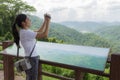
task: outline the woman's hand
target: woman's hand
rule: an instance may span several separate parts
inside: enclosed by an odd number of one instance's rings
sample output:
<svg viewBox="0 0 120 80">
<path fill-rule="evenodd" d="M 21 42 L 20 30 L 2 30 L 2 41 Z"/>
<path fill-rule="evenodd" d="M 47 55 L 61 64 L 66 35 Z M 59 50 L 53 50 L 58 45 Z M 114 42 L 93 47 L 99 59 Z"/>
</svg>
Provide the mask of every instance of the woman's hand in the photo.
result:
<svg viewBox="0 0 120 80">
<path fill-rule="evenodd" d="M 46 14 L 48 13 L 44 14 L 45 21 L 48 21 L 49 22 L 51 18 L 50 14 Z"/>
</svg>

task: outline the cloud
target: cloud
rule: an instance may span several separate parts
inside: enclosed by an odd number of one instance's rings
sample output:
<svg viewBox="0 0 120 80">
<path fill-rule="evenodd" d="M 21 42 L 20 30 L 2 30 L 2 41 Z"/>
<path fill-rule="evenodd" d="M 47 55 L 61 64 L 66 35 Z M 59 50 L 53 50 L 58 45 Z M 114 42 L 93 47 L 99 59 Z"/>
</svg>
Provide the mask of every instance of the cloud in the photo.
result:
<svg viewBox="0 0 120 80">
<path fill-rule="evenodd" d="M 27 1 L 29 4 L 34 6 L 37 10 L 37 12 L 33 14 L 39 15 L 37 16 L 43 17 L 43 14 L 47 12 L 51 14 L 52 16 L 52 20 L 57 22 L 69 20 L 74 21 L 120 21 L 119 19 L 120 19 L 119 15 L 120 13 L 120 0 L 40 0 L 42 1 L 34 0 L 25 0 L 23 1 Z"/>
<path fill-rule="evenodd" d="M 111 10 L 120 10 L 120 2 L 118 3 L 114 3 L 110 5 L 109 5 L 108 9 Z"/>
</svg>

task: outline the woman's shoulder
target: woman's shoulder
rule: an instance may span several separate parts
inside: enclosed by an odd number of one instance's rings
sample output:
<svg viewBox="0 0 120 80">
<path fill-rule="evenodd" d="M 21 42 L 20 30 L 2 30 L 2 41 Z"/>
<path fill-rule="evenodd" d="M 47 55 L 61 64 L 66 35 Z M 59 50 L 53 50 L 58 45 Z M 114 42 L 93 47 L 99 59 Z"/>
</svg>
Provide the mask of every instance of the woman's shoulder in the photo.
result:
<svg viewBox="0 0 120 80">
<path fill-rule="evenodd" d="M 21 29 L 20 32 L 34 32 L 30 29 Z"/>
<path fill-rule="evenodd" d="M 26 29 L 22 30 L 21 29 L 20 35 L 28 36 L 32 36 L 32 35 L 36 34 L 33 30 L 29 29 L 25 30 Z"/>
</svg>

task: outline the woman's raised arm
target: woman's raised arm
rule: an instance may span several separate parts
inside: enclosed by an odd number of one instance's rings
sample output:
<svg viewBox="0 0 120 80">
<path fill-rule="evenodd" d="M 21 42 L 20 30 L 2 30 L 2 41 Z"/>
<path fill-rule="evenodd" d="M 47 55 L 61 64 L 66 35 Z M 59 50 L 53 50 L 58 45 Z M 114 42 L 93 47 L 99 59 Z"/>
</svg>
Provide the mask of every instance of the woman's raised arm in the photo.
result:
<svg viewBox="0 0 120 80">
<path fill-rule="evenodd" d="M 36 38 L 47 38 L 48 36 L 49 26 L 51 17 L 49 16 L 51 15 L 45 14 L 44 16 L 45 20 L 43 24 L 39 30 L 36 32 L 38 32 Z"/>
</svg>

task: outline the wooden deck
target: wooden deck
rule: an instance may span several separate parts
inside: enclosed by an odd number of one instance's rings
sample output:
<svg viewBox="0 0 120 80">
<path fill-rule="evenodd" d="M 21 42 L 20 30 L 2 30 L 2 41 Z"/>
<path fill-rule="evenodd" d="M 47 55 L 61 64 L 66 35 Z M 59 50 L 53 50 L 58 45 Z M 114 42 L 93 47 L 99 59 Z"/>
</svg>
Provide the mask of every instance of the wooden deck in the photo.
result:
<svg viewBox="0 0 120 80">
<path fill-rule="evenodd" d="M 4 80 L 4 71 L 2 70 L 0 70 L 0 80 Z M 17 76 L 16 74 L 15 79 L 16 80 L 24 80 L 26 79 L 22 76 Z"/>
</svg>

